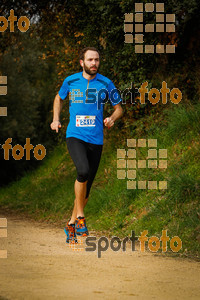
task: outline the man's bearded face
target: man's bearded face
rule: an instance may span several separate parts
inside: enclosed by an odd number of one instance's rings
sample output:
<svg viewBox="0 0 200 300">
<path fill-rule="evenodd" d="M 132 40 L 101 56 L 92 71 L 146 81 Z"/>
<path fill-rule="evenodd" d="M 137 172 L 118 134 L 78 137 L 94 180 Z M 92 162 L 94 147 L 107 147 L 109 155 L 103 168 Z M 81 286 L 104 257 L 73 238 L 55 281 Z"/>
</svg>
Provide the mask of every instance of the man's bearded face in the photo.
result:
<svg viewBox="0 0 200 300">
<path fill-rule="evenodd" d="M 85 56 L 83 62 L 83 68 L 86 73 L 90 75 L 95 75 L 98 71 L 100 63 L 99 59 L 99 55 L 98 52 L 90 50 L 88 50 L 85 54 Z"/>
</svg>

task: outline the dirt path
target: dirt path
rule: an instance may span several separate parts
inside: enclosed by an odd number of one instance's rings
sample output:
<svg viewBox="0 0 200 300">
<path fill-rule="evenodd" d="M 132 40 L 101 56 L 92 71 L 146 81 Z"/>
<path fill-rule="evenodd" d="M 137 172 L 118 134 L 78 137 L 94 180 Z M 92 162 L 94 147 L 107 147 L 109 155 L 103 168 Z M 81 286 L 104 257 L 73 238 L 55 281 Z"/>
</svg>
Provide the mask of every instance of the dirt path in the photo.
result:
<svg viewBox="0 0 200 300">
<path fill-rule="evenodd" d="M 48 225 L 12 217 L 8 217 L 8 238 L 0 238 L 0 249 L 7 249 L 8 253 L 7 259 L 0 258 L 0 300 L 13 299 L 34 299 L 114 299 L 182 299 L 200 299 L 200 263 L 193 261 L 184 259 L 167 257 L 146 252 L 142 253 L 136 247 L 136 251 L 132 251 L 129 245 L 126 252 L 114 252 L 110 249 L 102 254 L 101 258 L 97 258 L 97 252 L 73 251 L 65 242 L 65 235 L 63 229 L 56 228 Z"/>
</svg>

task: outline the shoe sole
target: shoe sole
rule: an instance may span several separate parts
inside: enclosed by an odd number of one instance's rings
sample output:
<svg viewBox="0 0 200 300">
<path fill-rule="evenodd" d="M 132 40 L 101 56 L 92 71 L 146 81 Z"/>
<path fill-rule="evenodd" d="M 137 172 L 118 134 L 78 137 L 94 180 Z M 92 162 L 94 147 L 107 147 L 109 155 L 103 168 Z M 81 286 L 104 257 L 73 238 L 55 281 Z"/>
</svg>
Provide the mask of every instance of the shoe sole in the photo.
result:
<svg viewBox="0 0 200 300">
<path fill-rule="evenodd" d="M 78 241 L 71 240 L 67 241 L 66 239 L 66 243 L 69 244 L 78 244 Z"/>
<path fill-rule="evenodd" d="M 80 232 L 76 232 L 76 235 L 79 236 L 88 236 L 89 234 L 87 230 L 86 232 L 80 233 L 82 232 L 78 233 Z"/>
</svg>

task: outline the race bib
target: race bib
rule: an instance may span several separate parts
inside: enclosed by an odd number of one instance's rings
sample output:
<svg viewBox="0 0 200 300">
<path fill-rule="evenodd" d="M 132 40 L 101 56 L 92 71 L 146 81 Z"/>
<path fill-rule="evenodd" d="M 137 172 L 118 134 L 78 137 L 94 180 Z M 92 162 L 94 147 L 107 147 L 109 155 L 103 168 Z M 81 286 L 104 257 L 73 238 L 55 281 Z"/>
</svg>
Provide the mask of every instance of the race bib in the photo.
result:
<svg viewBox="0 0 200 300">
<path fill-rule="evenodd" d="M 76 127 L 94 127 L 96 126 L 95 123 L 96 116 L 89 116 L 81 115 L 77 115 L 76 118 Z"/>
</svg>

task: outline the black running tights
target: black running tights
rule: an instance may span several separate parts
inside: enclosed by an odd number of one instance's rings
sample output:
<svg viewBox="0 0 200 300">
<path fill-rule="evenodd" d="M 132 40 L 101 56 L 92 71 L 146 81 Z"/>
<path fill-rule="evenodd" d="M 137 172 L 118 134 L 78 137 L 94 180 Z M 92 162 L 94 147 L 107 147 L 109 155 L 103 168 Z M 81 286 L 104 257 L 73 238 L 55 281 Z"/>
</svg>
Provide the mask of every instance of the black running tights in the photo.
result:
<svg viewBox="0 0 200 300">
<path fill-rule="evenodd" d="M 84 182 L 88 180 L 87 185 L 86 198 L 88 198 L 92 184 L 99 166 L 102 151 L 103 145 L 98 145 L 89 143 L 77 138 L 73 137 L 68 137 L 70 138 L 66 138 L 67 146 L 70 155 L 75 165 L 77 172 L 77 181 L 82 182 Z"/>
</svg>

